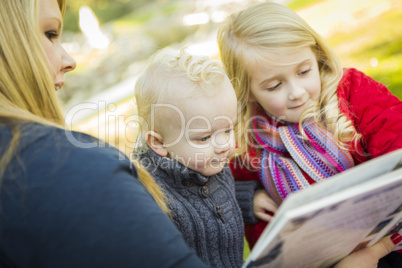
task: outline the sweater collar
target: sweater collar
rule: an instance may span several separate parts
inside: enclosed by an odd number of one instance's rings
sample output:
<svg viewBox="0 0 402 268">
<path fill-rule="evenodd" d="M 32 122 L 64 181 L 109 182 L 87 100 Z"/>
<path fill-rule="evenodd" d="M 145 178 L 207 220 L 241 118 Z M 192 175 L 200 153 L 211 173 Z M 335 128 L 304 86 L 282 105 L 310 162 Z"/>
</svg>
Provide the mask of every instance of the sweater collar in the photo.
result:
<svg viewBox="0 0 402 268">
<path fill-rule="evenodd" d="M 152 174 L 153 172 L 152 168 L 157 168 L 163 170 L 169 174 L 165 180 L 167 182 L 169 182 L 175 185 L 181 185 L 186 186 L 197 185 L 202 186 L 206 184 L 212 176 L 205 177 L 200 173 L 189 168 L 185 166 L 176 160 L 161 156 L 155 153 L 153 150 L 149 149 L 144 153 L 140 155 L 140 161 L 143 166 Z"/>
</svg>

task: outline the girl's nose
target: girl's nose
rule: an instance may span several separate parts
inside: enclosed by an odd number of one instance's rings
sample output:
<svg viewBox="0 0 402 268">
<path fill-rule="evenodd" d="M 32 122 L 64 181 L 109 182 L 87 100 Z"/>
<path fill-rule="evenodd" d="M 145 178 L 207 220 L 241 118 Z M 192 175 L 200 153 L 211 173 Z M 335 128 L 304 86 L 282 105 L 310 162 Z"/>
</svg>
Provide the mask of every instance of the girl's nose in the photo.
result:
<svg viewBox="0 0 402 268">
<path fill-rule="evenodd" d="M 65 73 L 69 72 L 75 69 L 76 67 L 76 61 L 68 54 L 66 50 L 62 47 L 63 52 L 62 65 L 62 71 Z"/>
<path fill-rule="evenodd" d="M 300 85 L 296 82 L 293 82 L 289 83 L 289 95 L 288 95 L 290 100 L 293 101 L 299 99 L 304 95 L 305 91 L 305 89 Z"/>
</svg>

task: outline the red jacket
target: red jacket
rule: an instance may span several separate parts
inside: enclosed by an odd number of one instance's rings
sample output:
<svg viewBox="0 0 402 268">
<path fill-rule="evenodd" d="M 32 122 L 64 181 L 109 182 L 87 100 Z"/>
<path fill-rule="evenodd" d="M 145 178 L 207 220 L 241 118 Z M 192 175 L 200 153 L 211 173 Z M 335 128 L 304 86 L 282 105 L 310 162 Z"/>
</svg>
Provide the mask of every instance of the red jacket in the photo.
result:
<svg viewBox="0 0 402 268">
<path fill-rule="evenodd" d="M 398 98 L 391 94 L 387 88 L 382 84 L 365 75 L 365 74 L 355 69 L 345 69 L 343 77 L 338 87 L 337 95 L 341 112 L 351 119 L 357 131 L 363 135 L 361 141 L 351 153 L 356 165 L 366 161 L 371 158 L 376 157 L 397 149 L 402 148 L 402 103 Z M 237 165 L 235 159 L 228 164 L 236 181 L 253 180 L 259 181 L 259 177 L 258 170 L 251 171 L 242 165 Z M 245 224 L 245 235 L 251 249 L 252 248 L 266 226 L 266 222 L 260 221 L 255 224 Z M 257 153 L 251 150 L 249 153 L 250 159 L 257 158 Z M 307 177 L 310 183 L 315 182 Z M 361 152 L 366 152 L 365 156 Z"/>
</svg>

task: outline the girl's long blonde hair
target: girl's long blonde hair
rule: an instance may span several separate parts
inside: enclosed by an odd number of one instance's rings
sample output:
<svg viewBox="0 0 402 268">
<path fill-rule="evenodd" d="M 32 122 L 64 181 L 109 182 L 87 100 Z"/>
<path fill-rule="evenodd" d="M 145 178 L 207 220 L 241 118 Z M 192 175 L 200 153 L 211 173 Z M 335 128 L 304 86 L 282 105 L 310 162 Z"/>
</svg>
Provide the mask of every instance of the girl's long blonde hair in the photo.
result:
<svg viewBox="0 0 402 268">
<path fill-rule="evenodd" d="M 307 47 L 311 48 L 317 59 L 319 68 L 322 89 L 318 102 L 303 113 L 300 119 L 300 123 L 309 118 L 313 118 L 324 123 L 342 148 L 348 148 L 347 144 L 352 141 L 357 141 L 360 136 L 356 131 L 351 121 L 339 111 L 337 88 L 343 74 L 343 69 L 337 56 L 322 38 L 299 16 L 295 12 L 283 5 L 271 2 L 266 2 L 254 5 L 230 16 L 226 19 L 218 31 L 218 42 L 220 55 L 236 93 L 241 111 L 237 125 L 236 138 L 239 148 L 237 153 L 242 154 L 247 151 L 249 140 L 248 130 L 250 129 L 249 120 L 252 115 L 253 103 L 249 102 L 250 86 L 251 75 L 248 70 L 252 62 L 265 60 L 262 55 L 265 52 L 279 53 L 293 52 Z"/>
<path fill-rule="evenodd" d="M 2 178 L 7 167 L 15 155 L 19 140 L 22 135 L 20 125 L 26 122 L 32 122 L 64 128 L 65 123 L 55 91 L 54 83 L 48 67 L 47 60 L 40 38 L 39 15 L 39 5 L 41 0 L 6 0 L 0 2 L 0 126 L 7 126 L 11 129 L 13 137 L 8 147 L 0 157 L 0 178 Z M 163 196 L 153 179 L 139 167 L 139 175 L 141 181 L 154 197 L 163 210 L 167 211 Z M 65 0 L 57 0 L 63 17 L 67 6 Z"/>
</svg>

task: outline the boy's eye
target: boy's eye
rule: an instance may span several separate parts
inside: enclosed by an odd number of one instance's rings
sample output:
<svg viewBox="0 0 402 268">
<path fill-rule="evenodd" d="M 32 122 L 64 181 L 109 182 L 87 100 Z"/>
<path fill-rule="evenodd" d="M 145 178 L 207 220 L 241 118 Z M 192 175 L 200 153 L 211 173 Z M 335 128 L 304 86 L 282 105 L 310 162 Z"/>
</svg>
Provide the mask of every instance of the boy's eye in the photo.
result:
<svg viewBox="0 0 402 268">
<path fill-rule="evenodd" d="M 211 136 L 207 136 L 199 139 L 201 140 L 199 141 L 203 142 L 207 141 Z"/>
<path fill-rule="evenodd" d="M 45 33 L 46 37 L 51 41 L 56 38 L 58 37 L 58 36 L 57 32 L 53 31 L 49 31 Z"/>
</svg>

